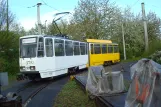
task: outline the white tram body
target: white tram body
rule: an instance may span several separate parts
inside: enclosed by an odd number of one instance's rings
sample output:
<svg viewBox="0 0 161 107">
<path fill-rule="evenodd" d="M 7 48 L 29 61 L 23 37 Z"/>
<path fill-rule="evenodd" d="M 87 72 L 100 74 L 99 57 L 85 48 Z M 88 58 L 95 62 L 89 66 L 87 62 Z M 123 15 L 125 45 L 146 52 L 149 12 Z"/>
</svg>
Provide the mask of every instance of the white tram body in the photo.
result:
<svg viewBox="0 0 161 107">
<path fill-rule="evenodd" d="M 87 43 L 85 42 L 76 41 L 67 39 L 61 37 L 42 35 L 30 35 L 28 36 L 24 36 L 20 38 L 20 56 L 19 60 L 20 68 L 20 72 L 28 77 L 33 80 L 34 79 L 39 77 L 41 78 L 45 78 L 52 77 L 68 73 L 69 69 L 81 69 L 86 68 L 86 64 L 88 63 L 87 46 Z"/>
</svg>

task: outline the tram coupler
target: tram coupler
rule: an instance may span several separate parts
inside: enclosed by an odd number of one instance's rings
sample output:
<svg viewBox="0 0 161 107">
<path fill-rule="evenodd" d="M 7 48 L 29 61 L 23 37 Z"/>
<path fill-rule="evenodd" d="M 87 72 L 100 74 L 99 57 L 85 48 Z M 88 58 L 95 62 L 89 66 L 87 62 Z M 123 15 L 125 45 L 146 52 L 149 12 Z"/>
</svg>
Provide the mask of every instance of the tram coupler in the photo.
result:
<svg viewBox="0 0 161 107">
<path fill-rule="evenodd" d="M 16 93 L 12 92 L 10 92 L 5 96 L 4 96 L 0 94 L 0 107 L 22 107 L 22 99 L 20 95 L 19 97 Z"/>
<path fill-rule="evenodd" d="M 26 80 L 29 78 L 26 76 L 24 75 L 26 74 L 18 73 L 17 76 L 17 81 Z"/>
</svg>

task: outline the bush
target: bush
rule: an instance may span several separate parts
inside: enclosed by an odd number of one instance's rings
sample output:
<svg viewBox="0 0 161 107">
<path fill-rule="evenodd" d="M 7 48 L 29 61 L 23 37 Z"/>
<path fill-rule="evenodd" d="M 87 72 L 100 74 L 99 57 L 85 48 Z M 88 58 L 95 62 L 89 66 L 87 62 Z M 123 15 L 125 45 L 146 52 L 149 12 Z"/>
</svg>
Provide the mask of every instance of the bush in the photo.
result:
<svg viewBox="0 0 161 107">
<path fill-rule="evenodd" d="M 15 75 L 19 72 L 19 68 L 18 59 L 15 59 L 8 61 L 2 58 L 0 58 L 0 72 L 8 72 L 9 75 Z"/>
<path fill-rule="evenodd" d="M 5 67 L 6 69 L 5 64 L 6 60 L 4 58 L 0 58 L 0 72 L 5 72 Z"/>
<path fill-rule="evenodd" d="M 18 49 L 19 45 L 18 46 L 19 42 L 19 35 L 18 35 L 13 32 L 9 32 L 9 33 L 8 35 L 6 31 L 0 31 L 0 39 L 1 37 L 0 42 L 0 72 L 8 72 L 9 75 L 15 75 L 19 70 L 19 65 L 18 63 L 19 59 L 18 61 L 19 54 L 18 50 L 20 49 Z"/>
<path fill-rule="evenodd" d="M 148 59 L 151 59 L 160 64 L 161 64 L 161 51 L 157 51 L 148 57 L 150 58 Z"/>
</svg>

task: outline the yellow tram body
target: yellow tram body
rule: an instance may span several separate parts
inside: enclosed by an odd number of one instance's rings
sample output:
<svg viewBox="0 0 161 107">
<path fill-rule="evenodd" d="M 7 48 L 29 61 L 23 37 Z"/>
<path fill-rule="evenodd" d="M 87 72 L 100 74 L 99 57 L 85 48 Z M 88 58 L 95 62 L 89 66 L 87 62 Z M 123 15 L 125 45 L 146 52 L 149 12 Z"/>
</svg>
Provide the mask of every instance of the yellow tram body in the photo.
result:
<svg viewBox="0 0 161 107">
<path fill-rule="evenodd" d="M 89 45 L 89 59 L 90 65 L 87 66 L 105 65 L 106 65 L 110 63 L 110 64 L 112 63 L 116 63 L 120 61 L 120 54 L 118 48 L 118 44 L 114 43 L 113 44 L 111 40 L 103 40 L 91 39 L 87 39 L 87 41 Z"/>
</svg>

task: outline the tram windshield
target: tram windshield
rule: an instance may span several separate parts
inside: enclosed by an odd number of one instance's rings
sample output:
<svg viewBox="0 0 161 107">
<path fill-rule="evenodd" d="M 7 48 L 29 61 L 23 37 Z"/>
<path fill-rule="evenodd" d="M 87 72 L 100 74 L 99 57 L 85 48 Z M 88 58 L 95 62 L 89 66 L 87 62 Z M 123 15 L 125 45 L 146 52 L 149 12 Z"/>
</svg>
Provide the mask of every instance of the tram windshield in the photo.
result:
<svg viewBox="0 0 161 107">
<path fill-rule="evenodd" d="M 37 38 L 27 38 L 23 39 L 20 39 L 20 57 L 23 58 L 29 58 L 36 57 L 37 43 Z"/>
</svg>

